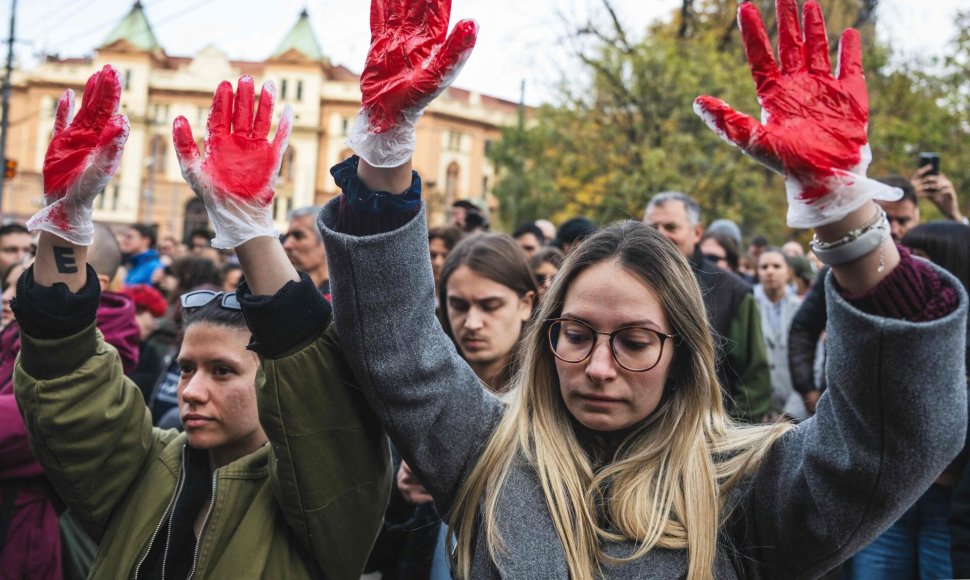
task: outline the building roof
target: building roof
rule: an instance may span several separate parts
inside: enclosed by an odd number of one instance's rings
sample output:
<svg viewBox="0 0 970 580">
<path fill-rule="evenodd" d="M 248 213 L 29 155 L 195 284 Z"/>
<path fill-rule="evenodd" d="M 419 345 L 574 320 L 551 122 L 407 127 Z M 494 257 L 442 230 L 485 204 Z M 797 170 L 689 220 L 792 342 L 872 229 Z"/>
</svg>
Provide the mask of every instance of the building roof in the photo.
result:
<svg viewBox="0 0 970 580">
<path fill-rule="evenodd" d="M 292 50 L 296 50 L 312 60 L 323 60 L 324 58 L 322 50 L 311 25 L 306 9 L 304 9 L 296 23 L 270 57 L 272 58 L 280 56 Z"/>
<path fill-rule="evenodd" d="M 139 49 L 150 52 L 163 50 L 154 34 L 142 7 L 140 0 L 136 0 L 130 11 L 115 27 L 100 46 L 104 47 L 123 40 Z"/>
</svg>

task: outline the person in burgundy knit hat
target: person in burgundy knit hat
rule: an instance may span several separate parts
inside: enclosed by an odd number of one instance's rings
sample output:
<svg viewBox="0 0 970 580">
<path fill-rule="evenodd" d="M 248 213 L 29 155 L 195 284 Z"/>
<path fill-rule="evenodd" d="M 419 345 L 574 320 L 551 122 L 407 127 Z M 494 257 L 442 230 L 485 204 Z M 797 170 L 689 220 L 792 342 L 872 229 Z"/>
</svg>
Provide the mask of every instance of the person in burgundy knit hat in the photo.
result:
<svg viewBox="0 0 970 580">
<path fill-rule="evenodd" d="M 146 402 L 149 401 L 153 388 L 164 370 L 166 354 L 174 341 L 174 334 L 168 326 L 160 328 L 159 322 L 165 315 L 169 305 L 163 295 L 155 288 L 146 284 L 125 286 L 124 293 L 135 303 L 135 318 L 139 328 L 139 353 L 138 366 L 128 375 L 139 387 Z"/>
</svg>

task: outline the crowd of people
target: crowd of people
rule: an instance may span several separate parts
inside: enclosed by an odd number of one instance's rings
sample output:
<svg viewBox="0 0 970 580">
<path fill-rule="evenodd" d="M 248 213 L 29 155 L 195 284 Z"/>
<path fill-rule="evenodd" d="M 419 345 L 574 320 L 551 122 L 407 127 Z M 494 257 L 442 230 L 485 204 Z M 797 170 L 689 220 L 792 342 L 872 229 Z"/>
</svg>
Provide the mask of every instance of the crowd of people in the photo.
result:
<svg viewBox="0 0 970 580">
<path fill-rule="evenodd" d="M 363 108 L 348 142 L 356 154 L 331 169 L 342 194 L 326 205 L 293 210 L 285 234 L 272 227 L 273 184 L 290 132 L 292 111 L 284 107 L 272 136 L 275 91 L 268 82 L 257 98 L 251 77 L 216 88 L 202 152 L 186 119 L 174 120 L 173 140 L 185 180 L 205 203 L 211 227 L 159 239 L 153 224 L 110 225 L 92 221 L 92 201 L 116 171 L 127 135 L 119 73 L 108 65 L 89 79 L 75 117 L 71 90 L 60 100 L 44 168 L 45 208 L 27 222 L 0 225 L 0 578 L 344 578 L 348 579 L 547 578 L 944 578 L 970 576 L 970 464 L 966 456 L 970 229 L 952 181 L 929 165 L 909 177 L 866 178 L 865 91 L 857 32 L 844 33 L 837 76 L 832 76 L 822 12 L 815 0 L 805 3 L 801 25 L 795 0 L 778 0 L 779 66 L 756 8 L 743 2 L 738 18 L 765 118 L 763 125 L 706 96 L 694 108 L 719 136 L 786 177 L 790 226 L 815 230 L 807 249 L 796 237 L 772 239 L 705 211 L 687 192 L 646 192 L 642 219 L 600 225 L 580 215 L 558 223 L 542 218 L 499 233 L 486 210 L 465 199 L 453 204 L 448 224 L 429 228 L 411 155 L 420 112 L 452 82 L 476 43 L 477 24 L 462 20 L 449 36 L 450 2 L 406 3 L 373 0 L 371 50 L 362 76 Z M 932 204 L 943 219 L 921 223 L 920 204 Z M 830 98 L 786 108 L 821 90 Z M 417 81 L 406 63 L 421 64 Z"/>
</svg>

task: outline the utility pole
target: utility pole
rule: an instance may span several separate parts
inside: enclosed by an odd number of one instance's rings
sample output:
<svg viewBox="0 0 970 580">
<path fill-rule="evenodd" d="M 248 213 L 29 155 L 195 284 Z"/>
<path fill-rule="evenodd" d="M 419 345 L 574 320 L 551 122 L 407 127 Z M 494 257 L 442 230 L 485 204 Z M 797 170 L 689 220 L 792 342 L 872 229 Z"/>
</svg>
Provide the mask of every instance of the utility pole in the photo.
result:
<svg viewBox="0 0 970 580">
<path fill-rule="evenodd" d="M 10 28 L 8 42 L 8 51 L 6 69 L 2 90 L 2 117 L 0 117 L 0 157 L 6 163 L 6 148 L 9 118 L 9 102 L 11 86 L 11 78 L 13 65 L 15 34 L 15 20 L 17 0 L 12 0 L 10 20 Z M 5 183 L 5 179 L 0 179 L 0 214 L 2 214 L 3 204 L 3 196 Z"/>
</svg>

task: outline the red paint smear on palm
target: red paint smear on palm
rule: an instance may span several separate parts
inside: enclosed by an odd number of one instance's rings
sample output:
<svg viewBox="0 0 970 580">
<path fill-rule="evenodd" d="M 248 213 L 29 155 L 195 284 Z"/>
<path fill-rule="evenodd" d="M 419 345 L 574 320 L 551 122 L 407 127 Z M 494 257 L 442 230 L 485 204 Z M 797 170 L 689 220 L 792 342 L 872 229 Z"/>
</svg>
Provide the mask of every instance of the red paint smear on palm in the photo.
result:
<svg viewBox="0 0 970 580">
<path fill-rule="evenodd" d="M 848 171 L 860 163 L 862 148 L 867 144 L 868 100 L 861 58 L 861 45 L 858 32 L 850 28 L 844 32 L 840 45 L 840 64 L 837 78 L 832 76 L 827 35 L 818 2 L 811 0 L 804 5 L 804 38 L 798 23 L 796 0 L 777 0 L 780 68 L 776 63 L 765 27 L 755 6 L 747 1 L 739 7 L 739 21 L 749 64 L 767 121 L 764 125 L 747 116 L 736 112 L 720 100 L 701 96 L 697 102 L 727 138 L 752 155 L 780 168 L 803 184 L 802 200 L 811 202 L 825 195 L 829 190 L 824 182 L 839 170 Z"/>
<path fill-rule="evenodd" d="M 92 155 L 111 145 L 125 129 L 123 118 L 117 114 L 121 92 L 120 79 L 116 70 L 107 64 L 103 69 L 90 77 L 85 87 L 81 107 L 72 122 L 68 119 L 73 93 L 69 90 L 60 98 L 55 119 L 54 134 L 46 154 L 43 169 L 45 198 L 48 204 L 63 198 L 90 166 Z"/>
<path fill-rule="evenodd" d="M 259 106 L 253 119 L 254 86 L 252 77 L 244 76 L 239 81 L 234 104 L 231 84 L 225 81 L 220 84 L 214 96 L 209 118 L 205 160 L 201 163 L 201 171 L 211 179 L 213 195 L 233 197 L 245 201 L 253 201 L 262 206 L 269 205 L 274 195 L 273 184 L 282 154 L 281 144 L 289 135 L 289 117 L 283 116 L 273 142 L 267 141 L 275 100 L 271 85 L 264 86 L 259 99 Z M 187 160 L 198 159 L 199 152 L 191 133 L 191 129 L 183 116 L 174 120 L 173 139 L 179 158 Z"/>
<path fill-rule="evenodd" d="M 478 26 L 473 20 L 463 20 L 456 25 L 450 36 L 446 37 L 451 8 L 451 0 L 373 0 L 371 7 L 371 45 L 361 80 L 363 107 L 370 113 L 370 129 L 375 133 L 382 133 L 398 124 L 404 111 L 425 106 L 437 93 L 442 83 L 474 46 L 477 38 Z"/>
</svg>

